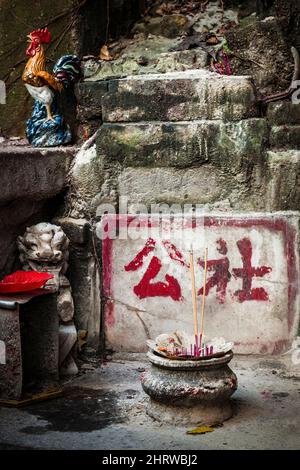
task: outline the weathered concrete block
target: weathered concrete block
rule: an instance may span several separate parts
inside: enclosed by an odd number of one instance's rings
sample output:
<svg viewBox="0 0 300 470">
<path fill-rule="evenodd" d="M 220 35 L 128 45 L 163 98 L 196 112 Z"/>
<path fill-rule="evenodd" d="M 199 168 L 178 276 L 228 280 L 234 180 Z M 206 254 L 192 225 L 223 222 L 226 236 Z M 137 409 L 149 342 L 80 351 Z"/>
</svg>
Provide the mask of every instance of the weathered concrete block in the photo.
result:
<svg viewBox="0 0 300 470">
<path fill-rule="evenodd" d="M 270 122 L 274 125 L 300 124 L 300 104 L 294 104 L 290 101 L 279 101 L 268 104 L 267 113 L 267 117 Z"/>
<path fill-rule="evenodd" d="M 154 338 L 159 334 L 182 329 L 193 335 L 193 315 L 189 266 L 189 250 L 192 242 L 194 251 L 196 284 L 199 316 L 202 295 L 204 247 L 208 247 L 208 275 L 206 287 L 206 304 L 204 333 L 207 337 L 222 336 L 235 343 L 234 350 L 239 353 L 274 354 L 286 352 L 297 334 L 299 315 L 299 255 L 298 251 L 299 213 L 216 214 L 210 213 L 198 219 L 189 218 L 165 221 L 161 226 L 154 216 L 119 217 L 118 226 L 123 236 L 115 237 L 115 219 L 112 215 L 104 218 L 103 223 L 108 225 L 109 237 L 102 241 L 103 269 L 103 298 L 105 302 L 105 323 L 107 346 L 118 351 L 146 351 L 146 339 Z"/>
<path fill-rule="evenodd" d="M 255 182 L 257 175 L 253 173 L 253 180 L 251 180 L 251 167 L 248 171 L 240 172 L 233 176 L 224 169 L 217 168 L 212 165 L 203 165 L 198 168 L 183 169 L 171 168 L 142 168 L 128 167 L 121 172 L 118 178 L 117 193 L 126 199 L 129 212 L 135 211 L 138 204 L 144 204 L 149 210 L 151 205 L 170 204 L 178 204 L 182 206 L 186 204 L 196 204 L 201 206 L 205 205 L 207 209 L 222 210 L 251 210 L 264 209 L 264 201 L 259 184 L 254 193 L 251 190 L 251 181 Z M 159 212 L 158 208 L 153 212 Z"/>
<path fill-rule="evenodd" d="M 144 123 L 104 124 L 101 128 L 97 140 L 97 153 L 108 163 L 121 163 L 125 166 L 136 166 L 175 167 L 182 168 L 196 166 L 209 162 L 221 167 L 227 167 L 229 172 L 233 172 L 238 168 L 259 161 L 268 136 L 268 129 L 265 119 L 254 118 L 231 123 L 225 123 L 219 120 L 212 121 L 158 122 Z"/>
<path fill-rule="evenodd" d="M 179 121 L 184 120 L 207 119 L 239 120 L 251 116 L 257 116 L 255 91 L 250 78 L 246 76 L 224 76 L 203 70 L 172 73 L 134 76 L 119 80 L 110 81 L 109 91 L 103 98 L 103 121 L 118 122 L 133 122 L 157 120 L 164 121 Z"/>
<path fill-rule="evenodd" d="M 155 168 L 151 169 L 143 168 L 127 168 L 120 174 L 118 190 L 119 194 L 127 197 L 129 206 L 141 203 L 146 204 L 147 208 L 151 204 L 158 204 L 162 203 L 177 204 L 191 203 L 206 204 L 216 201 L 221 201 L 229 196 L 232 190 L 232 186 L 228 188 L 226 176 L 223 172 L 218 172 L 210 165 L 204 165 L 200 168 L 192 168 L 184 170 L 180 170 L 173 168 Z"/>
<path fill-rule="evenodd" d="M 21 398 L 22 390 L 22 364 L 21 341 L 19 315 L 19 309 L 17 306 L 15 310 L 8 310 L 0 308 L 0 341 L 4 343 L 3 352 L 3 358 L 1 355 L 0 370 L 0 398 L 18 400 Z"/>
<path fill-rule="evenodd" d="M 89 238 L 89 222 L 85 219 L 77 219 L 69 217 L 61 217 L 53 219 L 53 223 L 61 226 L 63 230 L 69 239 L 72 244 L 83 244 L 87 242 Z"/>
<path fill-rule="evenodd" d="M 300 204 L 300 151 L 290 150 L 278 152 L 272 151 L 267 152 L 268 182 L 266 188 L 266 206 L 267 210 L 275 211 L 278 210 L 299 210 Z"/>
<path fill-rule="evenodd" d="M 108 90 L 108 81 L 91 82 L 93 81 L 84 81 L 79 83 L 76 87 L 76 95 L 78 106 L 77 110 L 78 112 L 78 120 L 87 120 L 97 118 L 101 118 L 102 114 L 102 99 L 105 94 Z"/>
<path fill-rule="evenodd" d="M 38 391 L 49 390 L 58 386 L 59 377 L 58 373 L 59 357 L 59 320 L 57 306 L 57 294 L 50 295 L 33 298 L 30 302 L 21 306 L 21 319 L 22 323 L 21 334 L 22 346 L 23 368 L 23 386 L 25 390 L 32 391 L 30 390 Z"/>
<path fill-rule="evenodd" d="M 29 146 L 5 146 L 0 149 L 1 181 L 0 203 L 24 198 L 31 199 L 35 201 L 53 197 L 63 190 L 66 185 L 66 178 L 69 167 L 77 147 L 34 148 Z"/>
<path fill-rule="evenodd" d="M 271 147 L 278 148 L 285 148 L 300 149 L 300 125 L 282 125 L 280 126 L 272 126 L 270 133 L 270 143 Z"/>
</svg>

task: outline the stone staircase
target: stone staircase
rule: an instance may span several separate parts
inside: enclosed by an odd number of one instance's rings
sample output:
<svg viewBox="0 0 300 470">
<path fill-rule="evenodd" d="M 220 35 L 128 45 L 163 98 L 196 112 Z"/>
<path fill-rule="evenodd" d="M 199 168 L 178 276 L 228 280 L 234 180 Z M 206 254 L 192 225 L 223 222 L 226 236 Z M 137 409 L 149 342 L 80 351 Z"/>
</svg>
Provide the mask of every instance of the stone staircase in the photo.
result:
<svg viewBox="0 0 300 470">
<path fill-rule="evenodd" d="M 183 72 L 134 76 L 102 82 L 82 82 L 79 95 L 86 101 L 80 103 L 80 109 L 85 108 L 85 122 L 102 123 L 96 139 L 96 149 L 88 162 L 80 157 L 76 161 L 74 171 L 74 183 L 93 215 L 100 202 L 115 202 L 118 196 L 127 196 L 129 205 L 141 203 L 148 205 L 155 203 L 199 204 L 210 209 L 248 211 L 298 210 L 300 197 L 298 186 L 300 167 L 299 154 L 300 136 L 300 115 L 299 106 L 286 102 L 273 103 L 269 105 L 266 115 L 262 116 L 259 108 L 255 89 L 249 76 L 221 76 L 201 69 Z"/>
<path fill-rule="evenodd" d="M 84 221 L 95 224 L 102 213 L 101 205 L 110 204 L 119 212 L 120 196 L 126 198 L 128 212 L 139 209 L 143 212 L 152 206 L 152 212 L 159 212 L 161 204 L 178 205 L 196 205 L 207 212 L 245 213 L 246 217 L 256 212 L 297 211 L 300 206 L 300 132 L 300 107 L 289 102 L 271 103 L 263 115 L 257 99 L 257 92 L 249 76 L 222 76 L 203 70 L 150 75 L 130 76 L 126 78 L 103 81 L 83 81 L 78 88 L 80 128 L 88 133 L 96 132 L 82 147 L 75 158 L 72 173 L 72 186 L 65 209 L 65 219 L 58 220 L 66 230 L 76 249 L 71 250 L 70 268 L 74 274 L 74 286 L 81 285 L 80 293 L 74 289 L 75 307 L 79 329 L 89 330 L 89 338 L 99 338 L 99 308 L 100 302 L 99 279 L 91 242 L 78 242 L 76 237 L 72 241 L 72 232 L 76 233 L 78 219 L 84 227 Z"/>
</svg>

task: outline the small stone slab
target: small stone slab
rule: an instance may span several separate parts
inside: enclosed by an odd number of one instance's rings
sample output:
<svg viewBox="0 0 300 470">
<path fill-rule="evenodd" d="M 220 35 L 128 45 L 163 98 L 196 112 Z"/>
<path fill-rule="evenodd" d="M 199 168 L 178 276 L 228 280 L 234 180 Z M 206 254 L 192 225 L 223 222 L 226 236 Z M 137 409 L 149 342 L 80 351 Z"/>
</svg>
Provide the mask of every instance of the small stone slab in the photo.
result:
<svg viewBox="0 0 300 470">
<path fill-rule="evenodd" d="M 270 133 L 270 146 L 274 148 L 282 149 L 286 148 L 291 149 L 295 149 L 300 150 L 300 125 L 281 125 L 279 126 L 272 126 Z"/>
<path fill-rule="evenodd" d="M 108 81 L 99 81 L 95 82 L 91 81 L 84 81 L 79 83 L 76 87 L 76 95 L 78 106 L 77 110 L 79 115 L 77 117 L 81 120 L 88 120 L 102 117 L 102 99 L 104 95 L 108 90 Z"/>
<path fill-rule="evenodd" d="M 59 382 L 58 364 L 59 344 L 59 322 L 57 308 L 57 295 L 53 294 L 47 296 L 37 297 L 21 307 L 21 313 L 22 329 L 21 333 L 22 345 L 23 366 L 24 390 L 39 392 L 50 390 L 57 387 Z"/>
<path fill-rule="evenodd" d="M 279 125 L 296 124 L 300 125 L 300 104 L 294 104 L 290 101 L 279 101 L 268 104 L 267 113 L 267 117 L 270 122 L 274 125 Z"/>
<path fill-rule="evenodd" d="M 300 150 L 283 150 L 279 151 L 271 151 L 267 152 L 266 157 L 269 178 L 266 188 L 266 201 L 267 207 L 271 210 L 299 210 L 300 204 Z"/>
</svg>

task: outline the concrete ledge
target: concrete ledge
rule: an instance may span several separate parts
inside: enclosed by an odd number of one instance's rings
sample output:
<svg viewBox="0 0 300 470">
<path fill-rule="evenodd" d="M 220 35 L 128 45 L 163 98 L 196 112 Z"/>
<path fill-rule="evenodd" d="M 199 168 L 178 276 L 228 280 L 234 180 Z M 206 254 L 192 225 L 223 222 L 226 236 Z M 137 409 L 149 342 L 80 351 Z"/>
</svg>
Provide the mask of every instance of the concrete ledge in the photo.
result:
<svg viewBox="0 0 300 470">
<path fill-rule="evenodd" d="M 0 150 L 0 166 L 1 168 L 0 181 L 1 190 L 0 195 L 0 202 L 2 203 L 22 198 L 30 199 L 35 201 L 50 198 L 62 191 L 66 183 L 66 177 L 72 159 L 75 154 L 77 147 L 73 146 L 68 147 L 36 148 L 29 146 L 13 146 L 5 145 Z"/>
</svg>

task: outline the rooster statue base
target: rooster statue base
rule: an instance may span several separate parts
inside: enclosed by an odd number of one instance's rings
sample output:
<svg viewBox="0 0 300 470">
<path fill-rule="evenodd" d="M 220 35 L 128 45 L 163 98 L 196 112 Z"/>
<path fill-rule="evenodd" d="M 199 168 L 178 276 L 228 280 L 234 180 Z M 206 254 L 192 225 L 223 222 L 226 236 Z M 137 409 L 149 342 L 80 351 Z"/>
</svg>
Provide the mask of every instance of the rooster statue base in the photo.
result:
<svg viewBox="0 0 300 470">
<path fill-rule="evenodd" d="M 27 138 L 30 144 L 35 146 L 44 147 L 63 145 L 70 143 L 72 139 L 72 136 L 70 128 L 64 121 L 63 116 L 57 112 L 57 105 L 56 101 L 52 101 L 51 111 L 53 118 L 48 120 L 46 109 L 43 103 L 35 99 L 35 104 L 31 118 L 27 121 L 26 132 Z"/>
<path fill-rule="evenodd" d="M 75 55 L 65 55 L 58 60 L 53 69 L 53 74 L 48 73 L 45 69 L 46 67 L 46 58 L 43 44 L 48 44 L 51 40 L 51 35 L 47 28 L 32 31 L 28 36 L 30 44 L 26 50 L 26 54 L 29 58 L 22 76 L 22 79 L 30 95 L 35 99 L 35 103 L 32 116 L 27 122 L 26 133 L 29 143 L 34 146 L 41 146 L 45 147 L 69 144 L 72 140 L 72 136 L 70 128 L 64 121 L 62 114 L 58 110 L 58 100 L 60 92 L 74 84 L 80 78 L 80 61 Z"/>
</svg>

